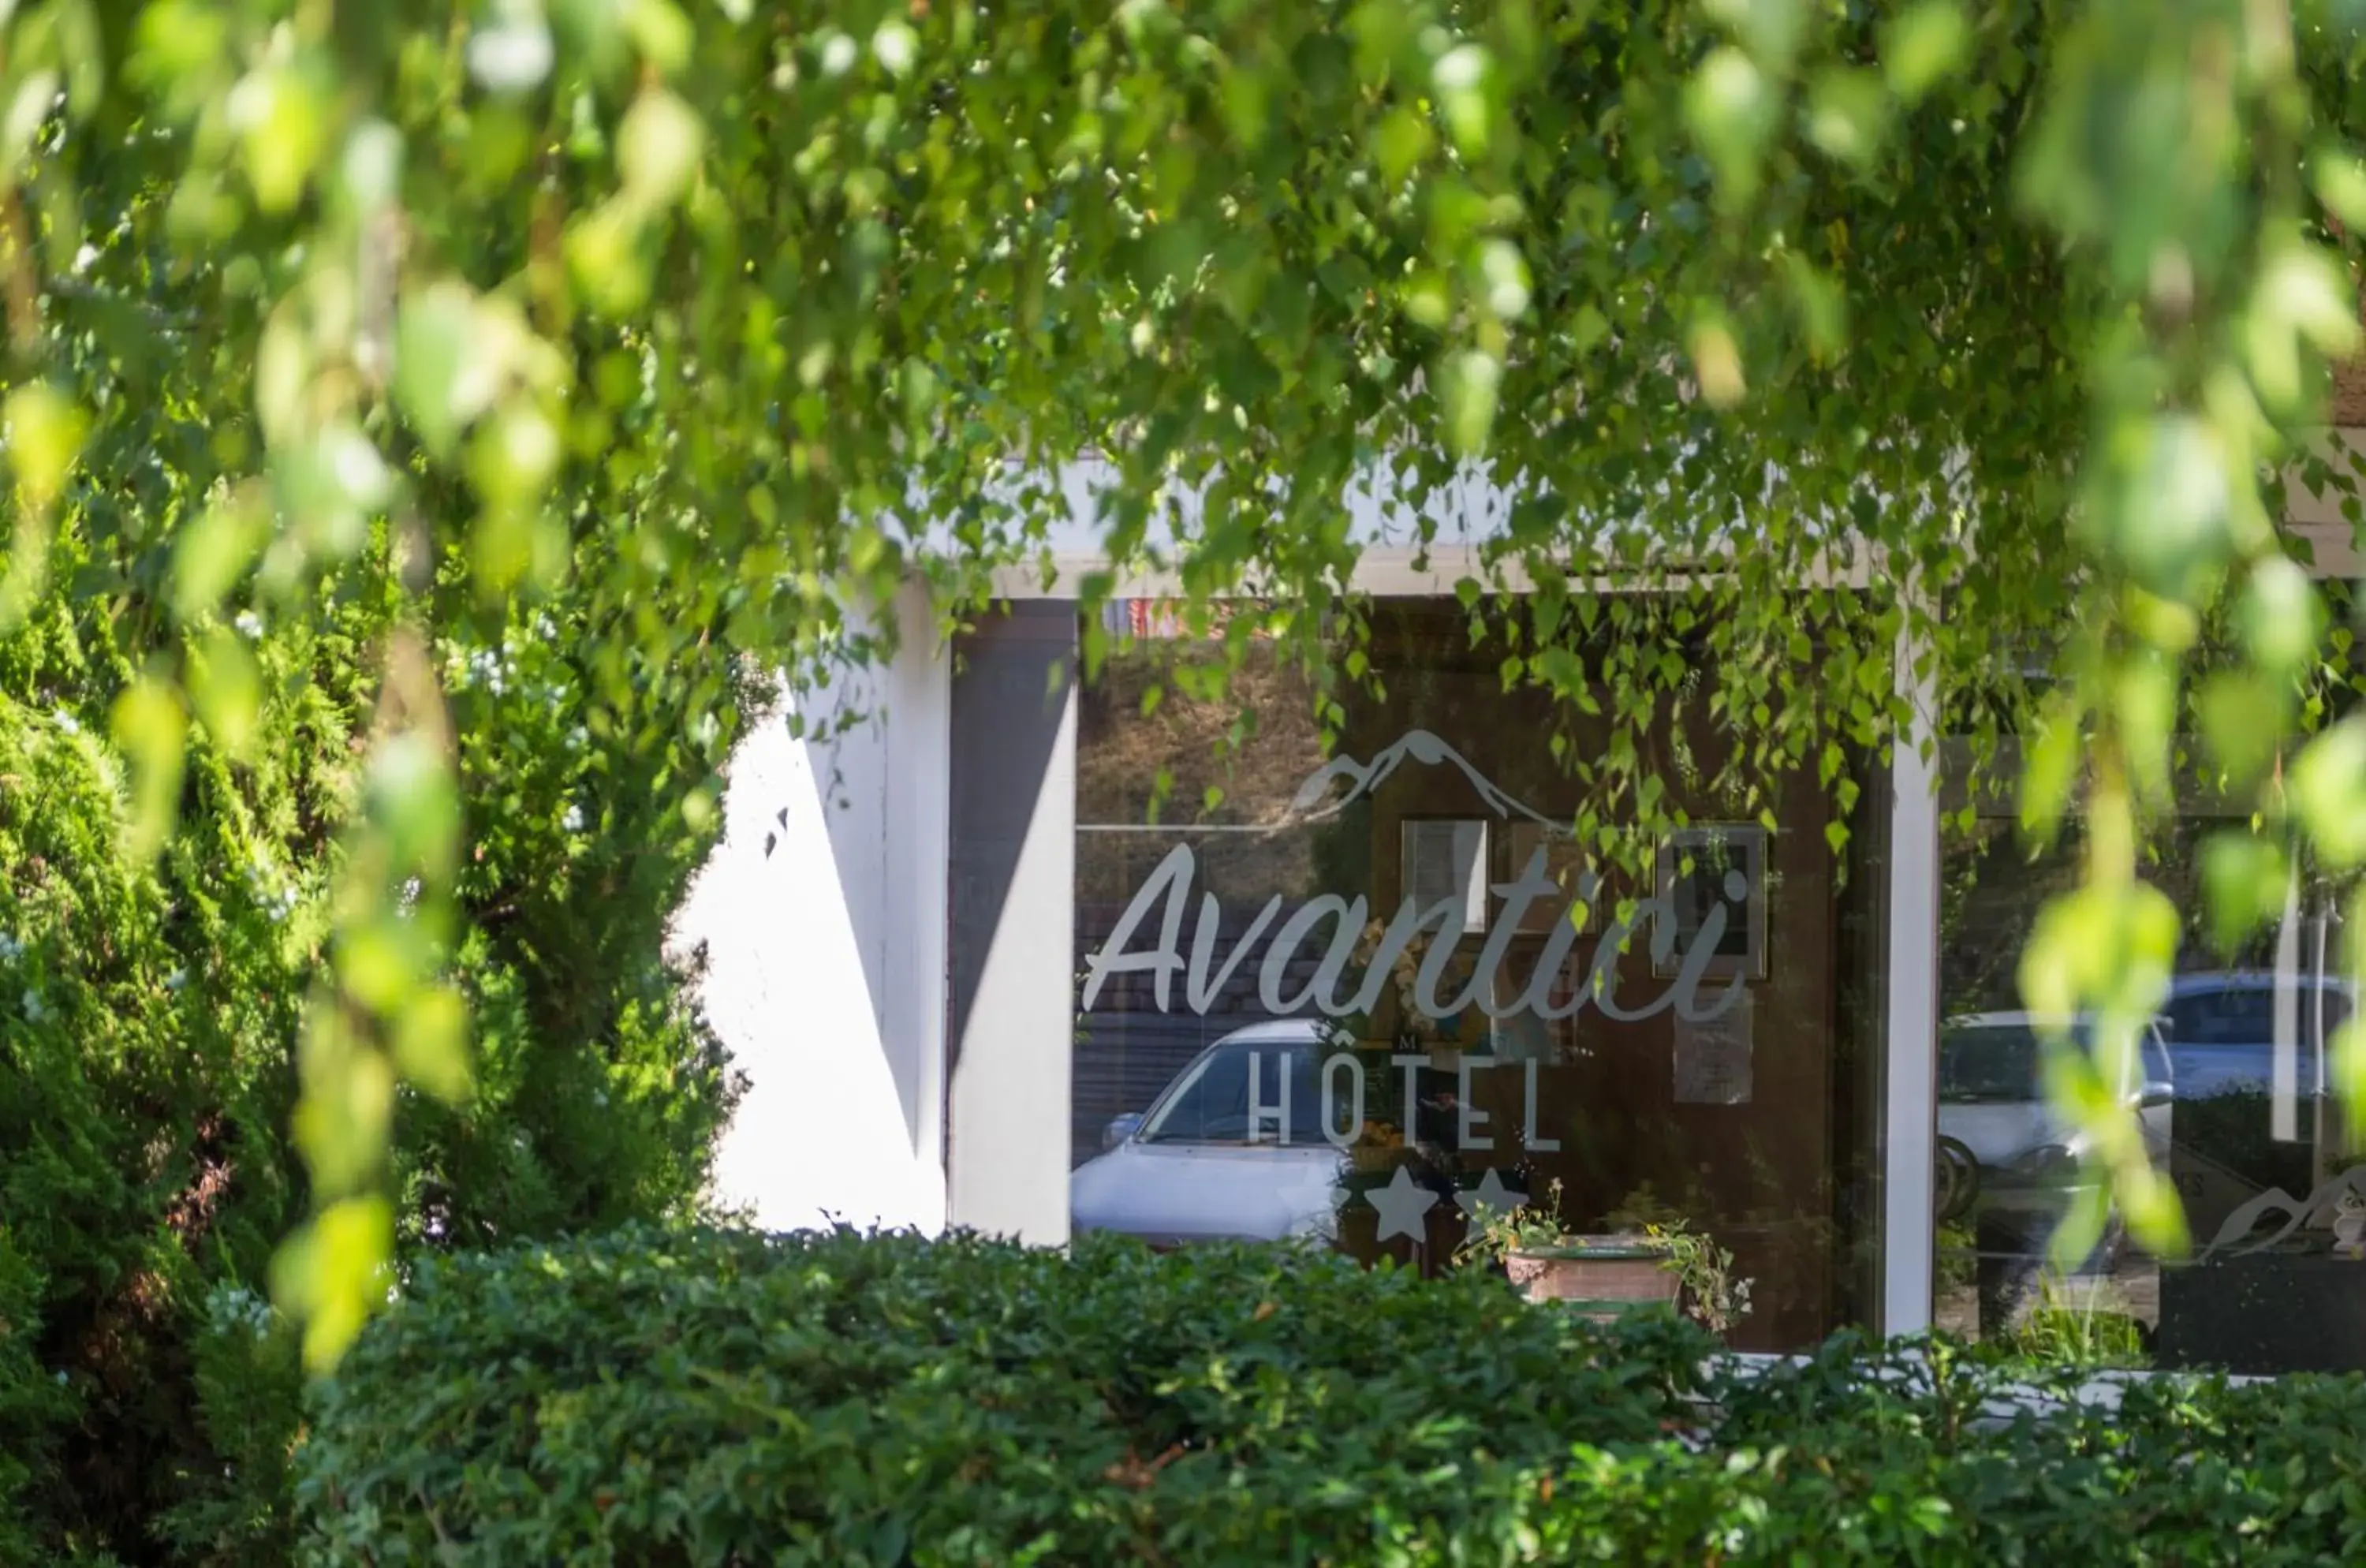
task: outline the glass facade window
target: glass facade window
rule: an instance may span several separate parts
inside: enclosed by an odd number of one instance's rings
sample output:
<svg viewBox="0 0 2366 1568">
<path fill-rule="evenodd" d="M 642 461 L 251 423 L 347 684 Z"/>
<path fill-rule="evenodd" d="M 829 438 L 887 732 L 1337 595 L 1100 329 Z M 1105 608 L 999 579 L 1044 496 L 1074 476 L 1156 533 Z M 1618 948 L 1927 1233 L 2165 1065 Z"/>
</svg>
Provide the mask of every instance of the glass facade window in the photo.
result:
<svg viewBox="0 0 2366 1568">
<path fill-rule="evenodd" d="M 1849 811 L 1812 771 L 1769 781 L 1748 804 L 1681 781 L 1717 778 L 1727 741 L 1707 714 L 1681 708 L 1650 738 L 1689 829 L 1624 858 L 1593 855 L 1569 835 L 1580 788 L 1562 759 L 1602 754 L 1607 729 L 1541 691 L 1504 685 L 1505 645 L 1477 637 L 1459 603 L 1405 600 L 1377 608 L 1367 653 L 1378 682 L 1336 693 L 1346 716 L 1326 746 L 1304 678 L 1256 649 L 1222 702 L 1194 702 L 1173 671 L 1211 655 L 1138 605 L 1116 612 L 1144 639 L 1078 689 L 1075 841 L 1076 999 L 1070 1136 L 1072 1223 L 1180 1246 L 1207 1237 L 1297 1238 L 1433 1269 L 1450 1267 L 1475 1204 L 1558 1192 L 1560 1222 L 1576 1235 L 1678 1218 L 1732 1251 L 1753 1305 L 1729 1337 L 1741 1348 L 1800 1348 L 1843 1324 L 1876 1322 L 1882 1221 L 1876 1139 L 1884 1021 L 1888 769 L 1860 758 Z M 1825 829 L 1839 816 L 1853 829 L 1837 855 Z"/>
<path fill-rule="evenodd" d="M 2191 1255 L 2170 1262 L 2147 1255 L 2113 1217 L 2092 1253 L 2061 1275 L 2046 1267 L 2047 1244 L 2073 1190 L 2093 1175 L 2081 1168 L 2079 1134 L 2051 1110 L 2031 1075 L 2035 1048 L 2014 998 L 2015 967 L 2043 901 L 2075 884 L 2080 850 L 2075 822 L 2062 843 L 2034 857 L 2022 843 L 2006 790 L 1976 788 L 1968 748 L 1950 746 L 1946 819 L 1970 807 L 1972 826 L 1951 829 L 1943 842 L 1939 968 L 1943 1019 L 1937 1128 L 1953 1179 L 1944 1180 L 1934 1258 L 1938 1325 L 1958 1333 L 2153 1368 L 2270 1373 L 2300 1370 L 2366 1370 L 2366 1269 L 2352 1250 L 2366 1235 L 2366 1168 L 2327 1085 L 2327 1055 L 2354 1003 L 2341 966 L 2340 886 L 2304 867 L 2293 878 L 2284 914 L 2236 953 L 2222 953 L 2211 938 L 2203 847 L 2214 833 L 2247 829 L 2248 812 L 2189 787 L 2146 874 L 2183 916 L 2177 974 L 2123 1089 L 2152 1157 L 2177 1188 L 2192 1237 Z M 1990 779 L 2018 776 L 2010 749 L 1990 766 Z"/>
<path fill-rule="evenodd" d="M 1075 605 L 1037 600 L 963 640 L 952 702 L 944 1156 L 954 1222 L 1036 1239 L 1113 1228 L 1169 1247 L 1226 1237 L 1310 1242 L 1431 1270 L 1453 1267 L 1475 1208 L 1542 1197 L 1572 1235 L 1678 1219 L 1730 1250 L 1753 1309 L 1728 1337 L 1740 1349 L 1797 1349 L 1846 1325 L 1946 1331 L 2128 1366 L 2271 1372 L 2366 1365 L 2366 1160 L 2331 1088 L 2330 1056 L 2355 1009 L 2338 914 L 2355 884 L 2303 864 L 2277 920 L 2231 954 L 2210 940 L 2206 845 L 2250 820 L 2242 807 L 2188 786 L 2146 871 L 2183 917 L 2176 977 L 2117 1086 L 2148 1150 L 2180 1194 L 2194 1241 L 2190 1257 L 2152 1258 L 2113 1221 L 2067 1272 L 2045 1266 L 2070 1201 L 2095 1179 L 2079 1131 L 2047 1103 L 2045 1050 L 2018 998 L 2018 968 L 2039 910 L 2078 880 L 2079 832 L 2033 856 L 2015 820 L 2011 743 L 1976 781 L 1968 747 L 1846 761 L 1843 792 L 1812 770 L 1723 793 L 1730 741 L 1701 701 L 1673 701 L 1636 741 L 1685 829 L 1659 842 L 1577 843 L 1567 829 L 1613 737 L 1578 705 L 1504 680 L 1516 638 L 1482 628 L 1455 600 L 1383 599 L 1355 645 L 1373 676 L 1320 694 L 1335 707 L 1327 739 L 1309 680 L 1256 644 L 1220 700 L 1190 672 L 1221 658 L 1155 604 L 1111 612 L 1139 642 L 1077 681 Z M 1653 649 L 1654 663 L 1707 675 L 1698 645 Z"/>
</svg>

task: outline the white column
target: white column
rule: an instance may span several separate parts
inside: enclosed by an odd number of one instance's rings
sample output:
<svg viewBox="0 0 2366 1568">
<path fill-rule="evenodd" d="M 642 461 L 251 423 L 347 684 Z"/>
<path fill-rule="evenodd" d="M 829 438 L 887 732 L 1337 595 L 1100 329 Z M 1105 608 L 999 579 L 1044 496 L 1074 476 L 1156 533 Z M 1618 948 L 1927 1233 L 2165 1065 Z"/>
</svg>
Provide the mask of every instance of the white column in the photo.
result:
<svg viewBox="0 0 2366 1568">
<path fill-rule="evenodd" d="M 1069 1163 L 1076 991 L 1076 604 L 1068 601 L 1036 601 L 980 620 L 961 644 L 952 715 L 953 957 L 948 1041 L 946 1178 L 951 1224 L 1039 1245 L 1064 1246 L 1069 1238 Z"/>
<path fill-rule="evenodd" d="M 1930 647 L 1901 633 L 1897 656 L 1897 681 L 1912 703 L 1912 718 L 1893 747 L 1893 809 L 1889 850 L 1889 939 L 1883 1118 L 1883 1280 L 1880 1328 L 1887 1336 L 1926 1331 L 1932 1322 L 1940 864 L 1938 749 L 1934 721 L 1935 690 Z"/>
<path fill-rule="evenodd" d="M 950 853 L 952 649 L 941 645 L 926 584 L 907 583 L 896 603 L 899 648 L 885 682 L 886 705 L 895 720 L 888 735 L 887 811 L 884 872 L 887 891 L 887 971 L 894 978 L 882 1001 L 882 1032 L 896 1076 L 916 1164 L 933 1180 L 935 1220 L 943 1221 L 944 1140 L 951 863 Z"/>
<path fill-rule="evenodd" d="M 895 660 L 811 690 L 784 691 L 773 710 L 753 717 L 727 767 L 723 835 L 675 914 L 668 949 L 680 961 L 704 955 L 699 1000 L 747 1088 L 716 1152 L 714 1197 L 770 1229 L 803 1229 L 834 1223 L 940 1232 L 947 1220 L 942 1145 L 950 661 L 915 591 L 895 604 L 904 635 Z M 806 718 L 806 737 L 791 733 L 792 714 Z"/>
</svg>

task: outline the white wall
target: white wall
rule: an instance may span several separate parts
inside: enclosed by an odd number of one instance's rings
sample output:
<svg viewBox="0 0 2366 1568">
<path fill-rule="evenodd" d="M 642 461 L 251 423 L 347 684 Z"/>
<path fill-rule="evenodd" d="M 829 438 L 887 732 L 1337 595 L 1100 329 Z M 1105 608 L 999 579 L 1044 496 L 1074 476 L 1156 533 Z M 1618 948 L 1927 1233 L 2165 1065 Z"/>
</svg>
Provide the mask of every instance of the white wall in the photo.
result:
<svg viewBox="0 0 2366 1568">
<path fill-rule="evenodd" d="M 671 946 L 682 953 L 704 942 L 708 965 L 701 994 L 711 1022 L 750 1083 L 718 1152 L 715 1196 L 772 1229 L 797 1229 L 831 1223 L 941 1231 L 946 1217 L 942 1122 L 950 664 L 933 644 L 933 626 L 916 591 L 896 604 L 906 638 L 893 666 L 855 676 L 837 688 L 786 697 L 780 711 L 753 725 L 728 766 L 724 836 L 676 916 Z M 813 721 L 848 709 L 869 716 L 859 728 L 828 741 L 792 739 L 786 720 L 793 702 Z"/>
<path fill-rule="evenodd" d="M 963 1228 L 1041 1245 L 1065 1245 L 1070 1235 L 1069 1181 L 1076 953 L 1076 615 L 1073 604 L 1038 602 L 980 619 L 962 643 L 952 724 L 953 903 L 948 1149 L 949 1215 Z"/>
</svg>

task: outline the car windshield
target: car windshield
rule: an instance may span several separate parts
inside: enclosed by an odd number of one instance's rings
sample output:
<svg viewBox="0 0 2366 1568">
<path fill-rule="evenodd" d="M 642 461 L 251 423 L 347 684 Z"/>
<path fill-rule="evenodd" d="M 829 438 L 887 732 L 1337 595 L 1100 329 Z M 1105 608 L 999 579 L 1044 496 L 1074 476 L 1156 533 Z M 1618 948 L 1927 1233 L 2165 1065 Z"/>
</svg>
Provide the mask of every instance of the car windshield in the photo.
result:
<svg viewBox="0 0 2366 1568">
<path fill-rule="evenodd" d="M 2177 1046 L 2263 1046 L 2276 1040 L 2280 993 L 2271 980 L 2199 986 L 2171 1001 L 2169 1010 L 2169 1028 Z M 2321 1027 L 2327 1040 L 2349 1017 L 2349 997 L 2339 988 L 2301 977 L 2288 987 L 2300 1040 L 2313 1043 Z"/>
<path fill-rule="evenodd" d="M 1141 1142 L 1172 1144 L 1322 1143 L 1321 1092 L 1317 1073 L 1319 1045 L 1314 1042 L 1268 1039 L 1238 1042 L 1219 1047 L 1201 1059 L 1153 1111 L 1138 1136 Z M 1253 1076 L 1256 1100 L 1261 1112 L 1253 1135 L 1250 1124 Z"/>
<path fill-rule="evenodd" d="M 2202 981 L 2173 999 L 2167 1012 L 2170 1048 L 2180 1064 L 2181 1078 L 2199 1097 L 2244 1088 L 2265 1089 L 2273 1082 L 2280 1026 L 2291 1029 L 2298 1092 L 2313 1095 L 2323 1091 L 2318 1062 L 2350 1013 L 2350 999 L 2345 989 L 2304 976 L 2294 978 L 2281 995 L 2273 976 L 2259 979 L 2244 976 L 2219 982 Z"/>
<path fill-rule="evenodd" d="M 1967 1023 L 1950 1027 L 1941 1037 L 1939 1072 L 1939 1099 L 1947 1104 L 2020 1103 L 2045 1098 L 2041 1042 L 2028 1024 L 2019 1022 Z M 2166 1084 L 2172 1076 L 2158 1033 L 2148 1029 L 2140 1038 L 2140 1060 L 2134 1069 L 2146 1080 Z M 2082 1023 L 2073 1031 L 2073 1042 L 2083 1050 L 2094 1048 L 2090 1026 Z"/>
<path fill-rule="evenodd" d="M 1940 1045 L 1939 1098 L 1949 1103 L 2017 1103 L 2043 1098 L 2039 1043 L 2034 1030 L 2021 1023 L 1982 1023 L 1954 1026 L 1944 1032 Z"/>
</svg>

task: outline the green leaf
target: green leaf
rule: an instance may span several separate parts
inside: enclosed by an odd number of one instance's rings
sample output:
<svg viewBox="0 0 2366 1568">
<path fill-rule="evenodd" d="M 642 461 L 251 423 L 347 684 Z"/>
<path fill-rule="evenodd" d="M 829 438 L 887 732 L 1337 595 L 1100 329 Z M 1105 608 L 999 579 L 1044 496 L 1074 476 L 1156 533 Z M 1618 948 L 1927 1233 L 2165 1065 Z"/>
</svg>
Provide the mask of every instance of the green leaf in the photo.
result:
<svg viewBox="0 0 2366 1568">
<path fill-rule="evenodd" d="M 274 1295 L 283 1307 L 304 1321 L 304 1357 L 308 1369 L 321 1373 L 336 1366 L 371 1315 L 385 1301 L 393 1239 L 392 1209 L 384 1197 L 346 1197 L 331 1203 L 282 1247 L 273 1263 Z"/>
<path fill-rule="evenodd" d="M 1759 163 L 1776 108 L 1777 98 L 1757 65 L 1742 51 L 1728 45 L 1710 51 L 1688 85 L 1684 100 L 1687 123 L 1716 172 L 1720 195 L 1732 203 L 1745 202 L 1758 188 Z"/>
<path fill-rule="evenodd" d="M 669 76 L 678 74 L 689 65 L 695 44 L 695 34 L 692 22 L 671 0 L 625 0 L 623 12 L 625 33 L 634 45 L 659 72 Z"/>
<path fill-rule="evenodd" d="M 467 1007 L 461 996 L 448 986 L 431 986 L 412 996 L 398 1018 L 394 1036 L 394 1058 L 402 1077 L 446 1103 L 456 1104 L 465 1100 L 472 1089 L 467 1048 Z"/>
<path fill-rule="evenodd" d="M 1467 42 L 1454 46 L 1440 56 L 1432 70 L 1432 85 L 1453 146 L 1466 160 L 1484 156 L 1490 138 L 1494 96 L 1499 87 L 1490 53 L 1481 45 Z"/>
<path fill-rule="evenodd" d="M 386 835 L 391 863 L 406 871 L 415 868 L 433 874 L 449 866 L 455 859 L 458 828 L 457 796 L 448 762 L 426 735 L 406 731 L 382 739 L 372 754 L 365 778 L 366 799 L 371 818 Z"/>
<path fill-rule="evenodd" d="M 1963 63 L 1969 43 L 1969 28 L 1959 6 L 1952 0 L 1919 0 L 1886 27 L 1880 60 L 1891 89 L 1902 101 L 1912 105 Z"/>
<path fill-rule="evenodd" d="M 1391 113 L 1380 123 L 1373 138 L 1373 153 L 1384 182 L 1391 187 L 1400 184 L 1428 156 L 1435 139 L 1427 124 L 1409 108 L 1400 108 Z"/>
<path fill-rule="evenodd" d="M 1503 369 L 1502 363 L 1493 355 L 1475 348 L 1449 355 L 1441 368 L 1440 388 L 1445 421 L 1444 433 L 1449 450 L 1468 457 L 1484 452 L 1493 422 Z"/>
<path fill-rule="evenodd" d="M 2166 599 L 2189 604 L 2201 602 L 2231 551 L 2230 508 L 2236 481 L 2231 457 L 2207 423 L 2186 414 L 2163 414 L 2133 421 L 2114 445 L 2130 448 L 2123 489 L 2094 501 L 2106 549 L 2124 566 L 2141 587 Z"/>
<path fill-rule="evenodd" d="M 2113 1168 L 2112 1195 L 2122 1210 L 2130 1238 L 2155 1257 L 2174 1261 L 2190 1252 L 2191 1235 L 2181 1201 L 2174 1184 L 2139 1155 Z M 2132 1136 L 2132 1144 L 2141 1149 L 2141 1141 Z"/>
<path fill-rule="evenodd" d="M 648 208 L 671 207 L 687 191 L 697 170 L 704 141 L 704 130 L 694 111 L 680 97 L 667 89 L 653 87 L 640 93 L 619 128 L 617 152 L 619 170 L 626 194 Z"/>
<path fill-rule="evenodd" d="M 2042 909 L 2019 963 L 2019 987 L 2025 1005 L 2043 1031 L 2065 1031 L 2079 1015 L 2091 994 L 2099 967 L 2108 964 L 2114 942 L 2104 908 L 2090 887 L 2047 901 Z"/>
<path fill-rule="evenodd" d="M 872 42 L 873 53 L 889 75 L 900 79 L 910 74 L 916 63 L 918 51 L 918 35 L 909 24 L 898 18 L 890 18 L 875 30 Z"/>
<path fill-rule="evenodd" d="M 17 506 L 32 512 L 44 512 L 56 500 L 75 463 L 87 430 L 87 418 L 70 398 L 45 382 L 29 382 L 12 389 L 0 408 L 0 440 L 4 440 L 16 483 Z"/>
<path fill-rule="evenodd" d="M 1847 349 L 1848 333 L 1845 295 L 1837 284 L 1814 265 L 1795 252 L 1785 252 L 1783 259 L 1783 276 L 1812 352 L 1821 360 L 1837 359 Z"/>
<path fill-rule="evenodd" d="M 2048 1264 L 2057 1272 L 2067 1273 L 2077 1269 L 2100 1242 L 2110 1215 L 2110 1190 L 2104 1183 L 2090 1180 L 2074 1187 L 2061 1218 L 2050 1240 L 2047 1251 Z"/>
<path fill-rule="evenodd" d="M 269 520 L 260 508 L 252 504 L 243 494 L 235 494 L 206 508 L 181 535 L 174 548 L 173 601 L 175 616 L 186 623 L 211 615 L 252 567 L 268 536 Z"/>
<path fill-rule="evenodd" d="M 251 72 L 230 95 L 226 103 L 230 124 L 240 136 L 245 171 L 258 204 L 266 213 L 287 213 L 299 202 L 323 156 L 328 143 L 330 112 L 314 75 L 283 64 L 266 63 Z"/>
<path fill-rule="evenodd" d="M 2085 737 L 2076 711 L 2058 702 L 2038 718 L 2027 749 L 2020 782 L 2019 818 L 2023 832 L 2038 842 L 2050 842 L 2057 832 L 2082 770 Z"/>
<path fill-rule="evenodd" d="M 17 186 L 31 144 L 48 117 L 62 86 L 62 78 L 55 71 L 37 70 L 26 73 L 9 100 L 5 117 L 0 117 L 0 190 L 12 190 Z"/>
<path fill-rule="evenodd" d="M 558 430 L 547 414 L 531 400 L 516 398 L 482 423 L 471 446 L 470 474 L 479 495 L 496 505 L 516 506 L 533 502 L 543 494 L 557 473 L 562 457 Z"/>
<path fill-rule="evenodd" d="M 2237 615 L 2242 635 L 2253 660 L 2270 675 L 2294 675 L 2316 654 L 2326 618 L 2322 599 L 2305 570 L 2288 558 L 2275 554 L 2253 565 Z"/>
<path fill-rule="evenodd" d="M 344 195 L 358 211 L 369 211 L 399 200 L 405 147 L 399 129 L 382 119 L 366 119 L 356 125 L 346 139 L 341 170 Z"/>
<path fill-rule="evenodd" d="M 143 676 L 124 692 L 114 705 L 111 727 L 114 739 L 131 762 L 134 782 L 132 823 L 128 848 L 135 859 L 145 862 L 158 854 L 177 819 L 185 751 L 186 719 L 177 691 L 153 676 Z"/>
<path fill-rule="evenodd" d="M 1479 269 L 1482 288 L 1480 295 L 1491 315 L 1500 320 L 1514 320 L 1527 312 L 1532 286 L 1527 265 L 1517 247 L 1501 240 L 1488 240 L 1479 247 Z"/>
<path fill-rule="evenodd" d="M 1778 73 L 1786 70 L 1798 46 L 1806 18 L 1803 0 L 1710 0 L 1707 7 L 1719 22 L 1733 30 L 1768 71 Z"/>
<path fill-rule="evenodd" d="M 432 960 L 427 943 L 419 925 L 398 910 L 382 908 L 342 931 L 336 953 L 336 972 L 344 993 L 372 1015 L 399 1020 L 411 1005 Z"/>
<path fill-rule="evenodd" d="M 564 243 L 569 273 L 589 303 L 596 311 L 610 317 L 627 317 L 646 300 L 651 283 L 649 264 L 641 245 L 641 225 L 633 202 L 621 196 L 570 222 Z"/>
<path fill-rule="evenodd" d="M 2128 770 L 2141 795 L 2156 807 L 2172 805 L 2171 773 L 2173 743 L 2178 715 L 2177 662 L 2149 650 L 2127 660 L 2114 683 L 2112 712 Z"/>
<path fill-rule="evenodd" d="M 495 94 L 524 94 L 540 85 L 550 73 L 555 51 L 548 25 L 538 5 L 513 4 L 498 7 L 490 17 L 472 29 L 468 37 L 467 54 L 470 74 L 479 85 Z"/>
<path fill-rule="evenodd" d="M 1739 349 L 1723 311 L 1709 308 L 1698 313 L 1690 333 L 1688 349 L 1703 398 L 1714 408 L 1728 409 L 1739 403 L 1747 390 Z"/>
<path fill-rule="evenodd" d="M 191 650 L 186 684 L 197 717 L 215 743 L 234 761 L 247 758 L 259 732 L 263 694 L 260 672 L 241 639 L 229 629 L 218 627 L 206 634 Z"/>
<path fill-rule="evenodd" d="M 2319 147 L 2308 162 L 2311 186 L 2329 213 L 2348 229 L 2366 234 L 2366 163 L 2348 148 L 2337 146 Z"/>
<path fill-rule="evenodd" d="M 2230 956 L 2261 924 L 2276 917 L 2283 908 L 2291 873 L 2287 860 L 2280 845 L 2243 829 L 2225 829 L 2211 835 L 2201 847 L 2201 867 L 2208 897 L 2212 940 L 2220 952 Z"/>
<path fill-rule="evenodd" d="M 2293 763 L 2288 775 L 2288 795 L 2309 834 L 2317 856 L 2330 870 L 2346 870 L 2366 863 L 2366 723 L 2351 718 L 2333 727 L 2312 741 Z"/>
<path fill-rule="evenodd" d="M 1880 80 L 1871 70 L 1836 65 L 1819 72 L 1810 88 L 1808 118 L 1808 138 L 1826 154 L 1853 167 L 1866 168 L 1876 158 L 1888 129 L 1889 101 Z"/>
<path fill-rule="evenodd" d="M 439 283 L 412 293 L 402 303 L 398 316 L 395 394 L 407 417 L 434 454 L 447 455 L 461 430 L 490 404 L 500 367 L 487 363 L 475 302 L 468 289 L 456 283 Z"/>
<path fill-rule="evenodd" d="M 1588 302 L 1579 307 L 1572 320 L 1570 331 L 1573 346 L 1581 353 L 1589 351 L 1610 336 L 1611 329 L 1608 320 L 1594 303 Z"/>
<path fill-rule="evenodd" d="M 2338 1027 L 2331 1042 L 2330 1077 L 2340 1102 L 2353 1117 L 2366 1111 L 2366 1021 L 2354 1015 Z"/>
<path fill-rule="evenodd" d="M 2201 731 L 2212 755 L 2237 788 L 2247 786 L 2266 772 L 2290 716 L 2289 687 L 2248 671 L 2223 671 L 2207 679 L 2196 698 Z"/>
<path fill-rule="evenodd" d="M 2277 246 L 2264 268 L 2257 288 L 2263 308 L 2271 318 L 2292 328 L 2321 354 L 2330 358 L 2348 358 L 2359 351 L 2361 334 L 2356 291 L 2329 255 L 2319 247 L 2294 243 Z"/>
</svg>

